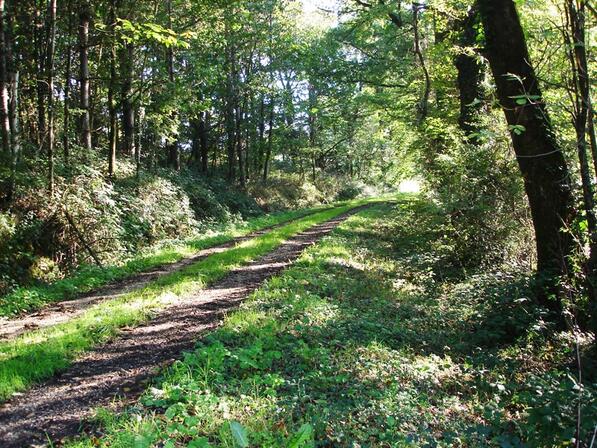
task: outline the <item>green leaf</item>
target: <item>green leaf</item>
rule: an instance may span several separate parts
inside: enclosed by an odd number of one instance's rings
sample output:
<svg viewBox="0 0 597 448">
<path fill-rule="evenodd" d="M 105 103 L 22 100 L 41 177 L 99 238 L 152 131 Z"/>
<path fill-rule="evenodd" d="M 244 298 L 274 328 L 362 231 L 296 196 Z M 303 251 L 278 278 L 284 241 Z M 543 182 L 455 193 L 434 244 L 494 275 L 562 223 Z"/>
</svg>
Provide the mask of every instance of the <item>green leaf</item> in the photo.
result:
<svg viewBox="0 0 597 448">
<path fill-rule="evenodd" d="M 246 430 L 240 423 L 232 420 L 229 424 L 231 432 L 234 442 L 235 446 L 241 448 L 248 448 L 249 444 L 248 438 Z"/>
<path fill-rule="evenodd" d="M 187 444 L 187 448 L 210 448 L 211 446 L 208 439 L 209 438 L 203 437 L 200 438 L 192 441 Z"/>
<path fill-rule="evenodd" d="M 166 418 L 171 419 L 172 419 L 177 415 L 179 406 L 176 404 L 171 406 L 166 410 L 165 414 Z"/>
<path fill-rule="evenodd" d="M 308 424 L 304 424 L 289 440 L 287 446 L 289 448 L 299 448 L 303 446 L 307 442 L 311 439 L 313 431 L 312 426 Z"/>
<path fill-rule="evenodd" d="M 471 103 L 465 105 L 468 107 L 473 107 L 482 103 L 482 102 L 479 98 L 475 98 Z"/>
<path fill-rule="evenodd" d="M 516 135 L 522 135 L 526 130 L 526 128 L 522 125 L 510 125 L 508 129 Z"/>
</svg>

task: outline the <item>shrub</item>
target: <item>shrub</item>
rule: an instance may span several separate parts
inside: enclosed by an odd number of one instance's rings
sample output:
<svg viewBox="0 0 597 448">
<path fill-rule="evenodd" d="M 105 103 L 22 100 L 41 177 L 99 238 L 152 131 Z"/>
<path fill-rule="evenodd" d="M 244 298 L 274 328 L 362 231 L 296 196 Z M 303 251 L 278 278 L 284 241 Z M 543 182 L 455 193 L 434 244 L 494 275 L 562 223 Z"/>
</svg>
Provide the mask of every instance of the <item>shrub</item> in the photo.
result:
<svg viewBox="0 0 597 448">
<path fill-rule="evenodd" d="M 31 166 L 31 180 L 19 191 L 11 211 L 0 214 L 0 294 L 4 294 L 16 286 L 53 282 L 83 265 L 96 263 L 107 264 L 120 263 L 129 255 L 157 243 L 169 240 L 187 238 L 207 228 L 235 223 L 260 214 L 265 210 L 276 210 L 307 207 L 329 202 L 336 199 L 351 199 L 361 192 L 358 185 L 323 176 L 311 182 L 298 175 L 280 173 L 266 183 L 256 182 L 250 185 L 247 192 L 240 191 L 221 178 L 202 176 L 190 169 L 179 172 L 162 169 L 142 173 L 137 179 L 134 164 L 127 162 L 119 162 L 114 180 L 107 179 L 103 170 L 104 161 L 98 158 L 89 162 L 91 166 L 78 165 L 70 171 L 57 170 L 54 196 L 49 198 L 46 190 L 44 173 L 36 173 Z"/>
<path fill-rule="evenodd" d="M 425 149 L 421 162 L 428 191 L 447 218 L 443 230 L 442 244 L 457 265 L 467 268 L 477 267 L 507 261 L 530 261 L 535 249 L 529 245 L 531 228 L 530 219 L 526 210 L 523 186 L 515 161 L 510 158 L 495 138 L 479 144 L 469 144 L 460 130 L 440 120 L 429 118 L 422 139 L 417 143 Z"/>
<path fill-rule="evenodd" d="M 350 182 L 338 191 L 336 195 L 336 200 L 339 201 L 351 200 L 356 198 L 361 195 L 364 191 L 363 186 L 352 182 Z"/>
</svg>

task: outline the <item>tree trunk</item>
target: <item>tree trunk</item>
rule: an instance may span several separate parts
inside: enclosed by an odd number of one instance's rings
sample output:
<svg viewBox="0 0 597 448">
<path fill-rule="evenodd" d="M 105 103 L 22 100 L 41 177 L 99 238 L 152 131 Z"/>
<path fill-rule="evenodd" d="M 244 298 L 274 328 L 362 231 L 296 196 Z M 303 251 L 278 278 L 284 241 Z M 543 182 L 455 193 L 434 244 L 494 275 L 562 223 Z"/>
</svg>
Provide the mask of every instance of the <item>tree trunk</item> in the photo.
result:
<svg viewBox="0 0 597 448">
<path fill-rule="evenodd" d="M 110 77 L 108 89 L 109 132 L 108 176 L 113 179 L 115 173 L 117 138 L 117 114 L 114 96 L 116 85 L 116 48 L 115 44 L 116 6 L 116 0 L 111 0 L 108 20 L 108 24 L 110 44 L 110 55 L 109 59 L 110 67 Z"/>
<path fill-rule="evenodd" d="M 120 52 L 120 66 L 122 69 L 122 84 L 121 88 L 122 110 L 122 121 L 123 143 L 122 152 L 130 156 L 135 155 L 135 142 L 134 138 L 135 124 L 135 112 L 132 97 L 133 64 L 134 52 L 134 45 L 128 42 Z"/>
<path fill-rule="evenodd" d="M 244 144 L 242 132 L 243 120 L 244 113 L 242 109 L 239 104 L 237 107 L 235 112 L 236 116 L 236 143 L 237 153 L 239 172 L 239 178 L 240 186 L 243 190 L 246 186 L 245 156 L 244 151 Z"/>
<path fill-rule="evenodd" d="M 269 125 L 268 138 L 268 143 L 266 152 L 265 156 L 263 172 L 263 181 L 267 182 L 268 177 L 269 173 L 269 168 L 273 147 L 274 120 L 275 108 L 273 94 L 270 100 L 270 111 L 269 120 L 268 127 Z"/>
<path fill-rule="evenodd" d="M 317 92 L 315 88 L 312 84 L 309 84 L 308 90 L 309 98 L 309 110 L 308 114 L 309 136 L 309 146 L 313 149 L 316 143 L 316 126 L 317 116 L 314 110 L 317 105 Z"/>
<path fill-rule="evenodd" d="M 205 111 L 201 117 L 199 132 L 200 153 L 201 169 L 201 173 L 205 175 L 209 174 L 208 173 L 209 161 L 209 137 L 210 115 L 209 111 Z"/>
<path fill-rule="evenodd" d="M 226 65 L 225 63 L 226 77 L 225 118 L 226 139 L 228 176 L 228 180 L 231 184 L 236 176 L 235 162 L 236 146 L 236 141 L 237 137 L 236 132 L 235 111 L 237 107 L 238 99 L 236 93 L 236 83 L 237 79 L 236 72 L 236 57 L 233 45 L 229 20 L 227 17 L 225 25 L 226 27 Z"/>
<path fill-rule="evenodd" d="M 167 146 L 168 160 L 168 166 L 178 171 L 180 170 L 180 154 L 178 142 L 175 137 L 173 140 L 169 142 Z M 167 60 L 169 80 L 170 84 L 174 87 L 175 76 L 174 69 L 174 51 L 172 47 L 167 48 Z M 169 29 L 172 29 L 172 0 L 168 0 L 167 4 L 168 22 Z M 172 118 L 173 122 L 177 120 L 177 113 L 173 111 Z"/>
<path fill-rule="evenodd" d="M 513 146 L 523 178 L 532 216 L 535 231 L 538 263 L 537 268 L 540 287 L 539 302 L 553 311 L 560 312 L 561 308 L 558 279 L 569 274 L 568 258 L 573 252 L 573 241 L 567 229 L 573 218 L 573 200 L 568 167 L 553 130 L 530 59 L 519 17 L 513 0 L 478 0 L 479 7 L 485 32 L 488 57 L 496 84 L 498 96 L 510 127 Z M 558 299 L 549 299 L 554 294 Z"/>
<path fill-rule="evenodd" d="M 226 137 L 227 159 L 228 172 L 227 176 L 229 182 L 234 182 L 236 170 L 235 167 L 235 149 L 236 145 L 235 120 L 234 107 L 232 103 L 232 98 L 229 97 L 227 100 L 225 116 L 226 128 Z"/>
<path fill-rule="evenodd" d="M 192 161 L 197 170 L 205 175 L 208 173 L 209 163 L 208 157 L 209 141 L 209 112 L 201 112 L 197 118 L 191 120 L 190 123 L 192 131 Z"/>
<path fill-rule="evenodd" d="M 416 55 L 419 61 L 424 77 L 424 90 L 423 95 L 418 106 L 418 123 L 421 124 L 426 118 L 428 114 L 428 105 L 431 92 L 431 80 L 430 76 L 421 46 L 421 39 L 419 25 L 419 18 L 420 10 L 424 7 L 417 3 L 413 2 L 412 6 L 413 14 L 414 49 Z"/>
<path fill-rule="evenodd" d="M 36 81 L 37 107 L 37 116 L 38 120 L 37 129 L 37 145 L 39 149 L 45 148 L 46 143 L 47 128 L 46 119 L 46 108 L 47 84 L 45 79 L 46 75 L 46 62 L 48 39 L 44 32 L 44 22 L 41 16 L 41 10 L 36 5 L 35 12 L 35 31 L 34 35 L 35 45 L 35 53 L 37 69 Z"/>
<path fill-rule="evenodd" d="M 63 127 L 63 155 L 65 164 L 68 165 L 70 157 L 70 143 L 69 139 L 70 117 L 70 103 L 72 64 L 72 46 L 68 45 L 66 49 L 66 63 L 64 89 Z M 67 5 L 68 23 L 68 36 L 71 37 L 73 24 L 70 3 Z"/>
<path fill-rule="evenodd" d="M 48 165 L 48 183 L 50 195 L 52 195 L 54 190 L 54 146 L 55 142 L 54 135 L 55 132 L 54 127 L 55 116 L 54 103 L 54 79 L 55 63 L 54 59 L 56 35 L 56 18 L 57 0 L 50 0 L 48 15 L 49 25 L 48 53 L 47 55 L 48 75 L 47 79 L 48 85 L 48 134 L 47 143 Z"/>
<path fill-rule="evenodd" d="M 595 203 L 593 179 L 591 173 L 588 152 L 587 132 L 591 143 L 591 148 L 595 148 L 594 126 L 592 122 L 592 102 L 590 88 L 590 80 L 586 48 L 587 43 L 585 27 L 586 23 L 585 15 L 586 11 L 586 6 L 584 1 L 567 0 L 565 7 L 568 32 L 566 32 L 573 83 L 574 110 L 573 120 L 576 133 L 577 147 L 583 191 L 583 196 L 589 236 L 590 253 L 587 268 L 588 288 L 591 301 L 592 320 L 591 324 L 592 330 L 597 330 L 597 277 L 596 273 L 597 265 L 597 218 L 595 212 Z"/>
<path fill-rule="evenodd" d="M 261 173 L 262 171 L 264 157 L 265 131 L 265 98 L 262 93 L 260 100 L 259 113 L 258 136 L 258 153 L 255 159 L 254 164 L 254 168 L 257 173 Z"/>
<path fill-rule="evenodd" d="M 482 88 L 483 74 L 483 65 L 478 56 L 470 53 L 470 49 L 476 46 L 477 42 L 477 31 L 475 26 L 478 18 L 478 11 L 474 8 L 469 11 L 469 13 L 461 25 L 459 42 L 463 49 L 456 57 L 454 63 L 457 70 L 457 83 L 459 92 L 460 108 L 460 113 L 458 121 L 460 127 L 468 138 L 469 142 L 473 143 L 478 140 L 469 136 L 480 131 L 479 122 L 479 115 L 482 109 L 484 93 Z"/>
<path fill-rule="evenodd" d="M 91 18 L 90 4 L 86 0 L 82 0 L 79 13 L 79 44 L 80 66 L 80 109 L 82 110 L 81 125 L 81 145 L 89 152 L 92 148 L 91 123 L 90 98 L 90 80 L 88 52 L 89 44 L 89 29 Z"/>
<path fill-rule="evenodd" d="M 0 0 L 0 128 L 2 151 L 7 159 L 10 155 L 11 151 L 10 146 L 10 133 L 9 110 L 8 83 L 7 68 L 8 61 L 7 58 L 7 52 L 5 24 L 5 0 Z"/>
<path fill-rule="evenodd" d="M 581 10 L 576 8 L 576 2 L 572 0 L 566 0 L 566 15 L 570 34 L 566 33 L 573 81 L 573 91 L 575 99 L 573 120 L 576 133 L 577 147 L 583 191 L 583 196 L 590 239 L 590 248 L 591 252 L 589 266 L 594 267 L 597 254 L 597 220 L 595 214 L 594 188 L 590 171 L 588 152 L 587 133 L 589 110 L 591 102 L 590 87 L 586 49 L 584 6 L 581 1 Z"/>
<path fill-rule="evenodd" d="M 588 130 L 589 140 L 591 146 L 591 150 L 593 162 L 593 168 L 596 175 L 597 175 L 597 140 L 595 128 L 595 115 L 591 97 L 589 98 L 590 102 L 589 103 L 588 126 Z"/>
<path fill-rule="evenodd" d="M 9 117 L 11 157 L 11 177 L 7 194 L 7 200 L 11 202 L 15 186 L 17 165 L 19 161 L 21 149 L 19 123 L 19 83 L 20 79 L 18 65 L 13 53 L 13 44 L 14 40 L 13 35 L 14 25 L 13 20 L 14 20 L 12 8 L 15 7 L 6 1 L 7 21 L 6 36 L 5 41 L 8 65 L 8 78 L 10 94 L 9 107 Z"/>
<path fill-rule="evenodd" d="M 138 107 L 138 114 L 136 122 L 137 124 L 137 141 L 135 147 L 135 153 L 136 175 L 137 181 L 141 180 L 140 179 L 141 163 L 141 155 L 144 130 L 144 126 L 145 110 L 143 107 Z"/>
</svg>

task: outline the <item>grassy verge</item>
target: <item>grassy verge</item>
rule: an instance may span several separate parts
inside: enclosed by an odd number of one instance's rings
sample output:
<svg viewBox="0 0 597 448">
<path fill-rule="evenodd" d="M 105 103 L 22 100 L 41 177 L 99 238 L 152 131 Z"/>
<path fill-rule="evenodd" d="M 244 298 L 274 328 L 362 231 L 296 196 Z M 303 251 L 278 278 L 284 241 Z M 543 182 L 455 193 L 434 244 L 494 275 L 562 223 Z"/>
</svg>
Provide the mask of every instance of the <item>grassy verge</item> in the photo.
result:
<svg viewBox="0 0 597 448">
<path fill-rule="evenodd" d="M 581 401 L 583 446 L 588 446 L 597 417 L 594 383 L 574 388 L 574 373 L 568 369 L 573 356 L 565 334 L 546 338 L 545 323 L 529 302 L 526 276 L 500 272 L 455 276 L 435 243 L 438 215 L 424 202 L 406 201 L 397 206 L 381 205 L 352 217 L 320 244 L 308 250 L 292 268 L 270 281 L 224 321 L 224 325 L 197 343 L 196 349 L 164 372 L 137 404 L 118 416 L 102 410 L 103 437 L 70 442 L 69 448 L 112 447 L 291 447 L 318 446 L 351 447 L 573 447 L 577 399 Z"/>
<path fill-rule="evenodd" d="M 213 234 L 180 243 L 176 243 L 134 257 L 121 265 L 109 266 L 101 268 L 96 266 L 88 265 L 77 271 L 71 276 L 48 285 L 18 288 L 0 299 L 0 317 L 8 317 L 36 310 L 50 303 L 70 299 L 108 284 L 159 266 L 176 262 L 188 257 L 200 250 L 226 243 L 235 238 L 246 234 L 308 215 L 325 208 L 315 208 L 284 212 L 266 215 L 255 218 Z"/>
<path fill-rule="evenodd" d="M 26 389 L 34 382 L 51 376 L 58 370 L 64 369 L 75 356 L 96 344 L 113 336 L 120 327 L 135 325 L 149 318 L 156 310 L 175 300 L 179 296 L 201 288 L 210 283 L 221 278 L 231 270 L 273 250 L 293 235 L 341 214 L 367 201 L 355 201 L 350 204 L 319 212 L 291 222 L 264 235 L 245 242 L 227 251 L 213 255 L 190 266 L 157 279 L 142 289 L 133 291 L 116 299 L 99 304 L 89 309 L 85 314 L 66 323 L 28 333 L 11 341 L 0 343 L 0 399 L 5 399 L 15 392 Z"/>
</svg>

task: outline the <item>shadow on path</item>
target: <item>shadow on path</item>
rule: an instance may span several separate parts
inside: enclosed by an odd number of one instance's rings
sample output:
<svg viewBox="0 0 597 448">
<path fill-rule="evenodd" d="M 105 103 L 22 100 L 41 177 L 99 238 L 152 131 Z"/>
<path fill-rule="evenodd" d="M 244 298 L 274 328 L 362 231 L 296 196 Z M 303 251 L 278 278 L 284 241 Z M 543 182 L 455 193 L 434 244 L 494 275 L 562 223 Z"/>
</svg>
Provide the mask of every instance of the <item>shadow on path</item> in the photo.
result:
<svg viewBox="0 0 597 448">
<path fill-rule="evenodd" d="M 91 415 L 93 408 L 110 405 L 115 397 L 124 396 L 133 399 L 143 391 L 142 381 L 154 375 L 159 367 L 171 362 L 179 356 L 182 351 L 193 348 L 195 340 L 203 332 L 218 326 L 224 313 L 234 308 L 267 279 L 281 271 L 299 257 L 303 250 L 315 243 L 351 215 L 368 206 L 361 206 L 322 224 L 313 227 L 288 240 L 272 252 L 250 263 L 231 272 L 227 277 L 210 287 L 185 297 L 161 312 L 159 316 L 142 326 L 122 332 L 117 339 L 97 347 L 72 364 L 63 374 L 11 400 L 0 408 L 0 444 L 3 448 L 22 447 L 47 442 L 46 432 L 52 439 L 58 440 L 77 433 L 83 420 Z"/>
</svg>

